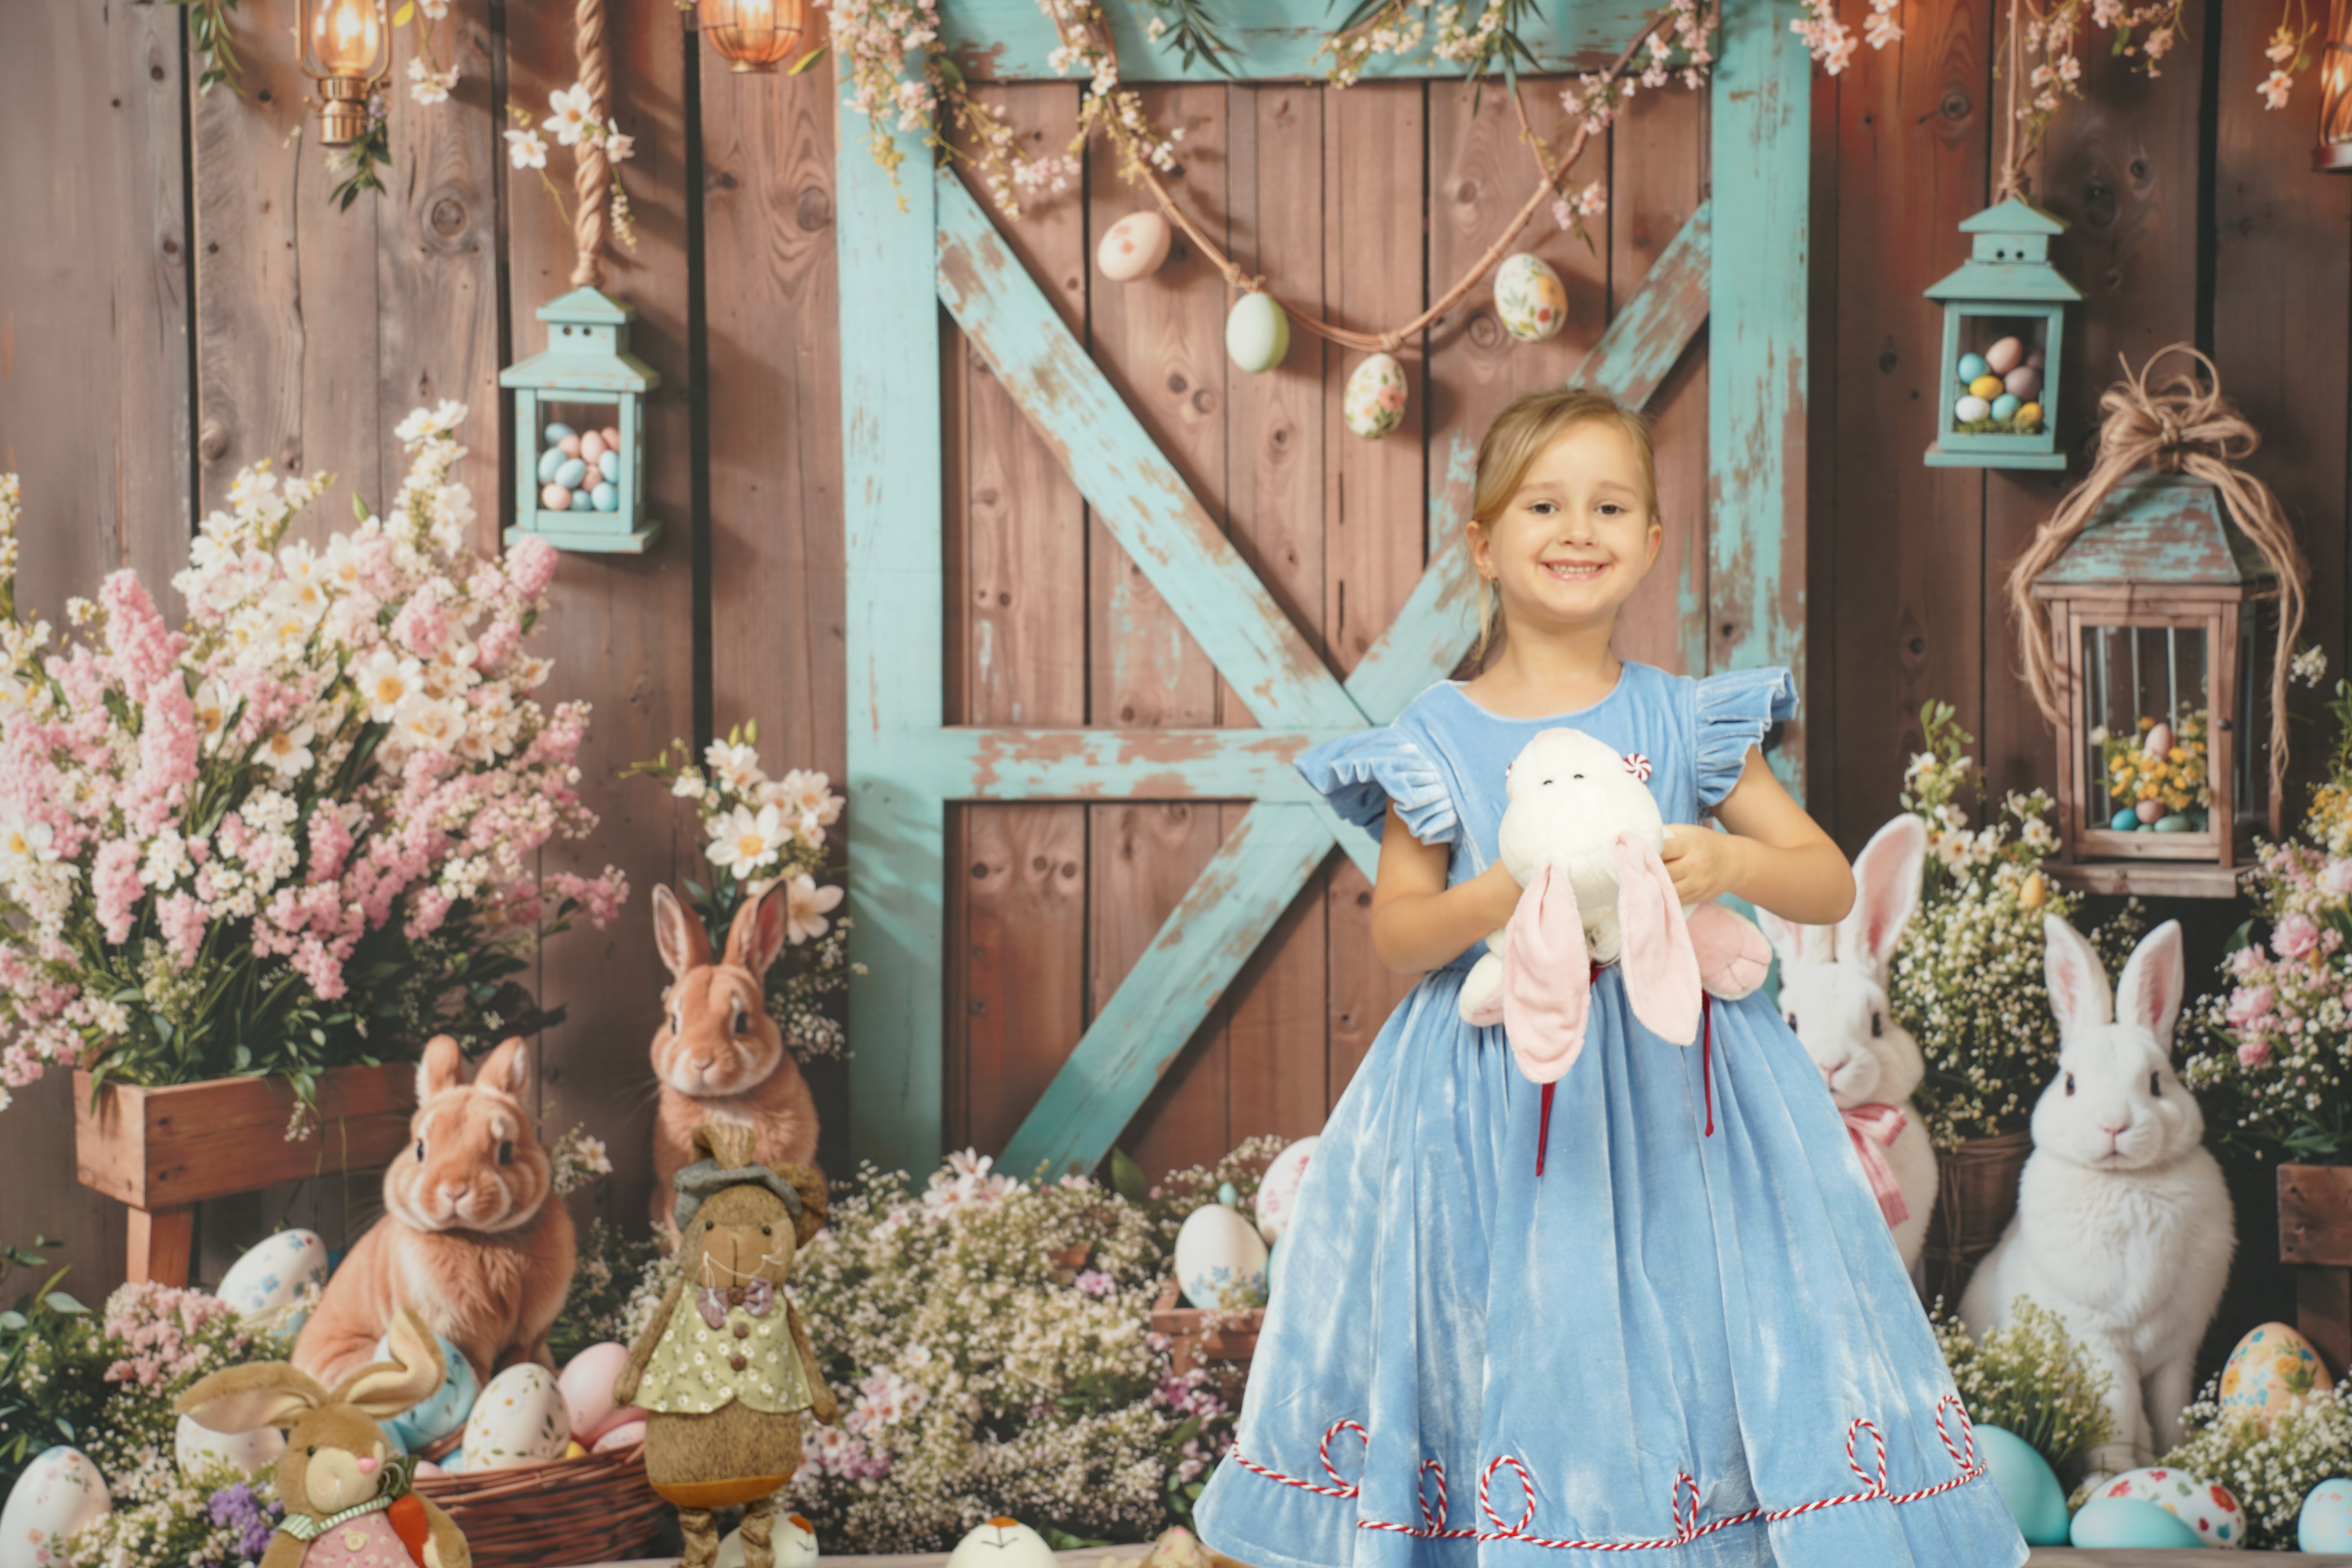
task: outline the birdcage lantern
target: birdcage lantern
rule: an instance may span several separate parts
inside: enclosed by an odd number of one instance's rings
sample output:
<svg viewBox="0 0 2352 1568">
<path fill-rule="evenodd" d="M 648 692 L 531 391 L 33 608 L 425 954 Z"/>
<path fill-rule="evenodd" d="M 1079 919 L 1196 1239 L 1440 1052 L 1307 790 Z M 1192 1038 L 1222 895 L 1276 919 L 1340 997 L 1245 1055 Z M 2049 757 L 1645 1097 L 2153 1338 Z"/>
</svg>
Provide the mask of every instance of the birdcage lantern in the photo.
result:
<svg viewBox="0 0 2352 1568">
<path fill-rule="evenodd" d="M 1937 436 L 1924 458 L 1928 466 L 2063 469 L 2068 459 L 2056 442 L 2066 307 L 2083 296 L 2048 260 L 2049 242 L 2068 226 L 2062 220 L 2020 199 L 2011 197 L 1961 223 L 1960 229 L 1973 238 L 1970 258 L 1925 292 L 1944 310 Z"/>
<path fill-rule="evenodd" d="M 2061 842 L 2056 873 L 2063 883 L 2096 892 L 2231 898 L 2257 830 L 2278 838 L 2281 803 L 2270 794 L 2270 710 L 2279 588 L 2274 572 L 2233 522 L 2216 487 L 2189 476 L 2139 473 L 2118 484 L 2084 529 L 2031 586 L 2043 611 L 2068 699 L 2058 737 Z"/>
<path fill-rule="evenodd" d="M 645 406 L 646 395 L 660 384 L 659 374 L 628 351 L 629 324 L 636 312 L 593 288 L 583 286 L 537 310 L 550 334 L 547 350 L 500 373 L 500 384 L 514 391 L 516 520 L 506 539 L 537 536 L 564 550 L 642 553 L 659 534 L 661 524 L 645 515 Z"/>
<path fill-rule="evenodd" d="M 2320 131 L 2312 163 L 2316 172 L 2352 173 L 2352 0 L 2333 0 L 2328 27 L 2320 47 L 2319 82 L 2321 100 Z"/>
</svg>

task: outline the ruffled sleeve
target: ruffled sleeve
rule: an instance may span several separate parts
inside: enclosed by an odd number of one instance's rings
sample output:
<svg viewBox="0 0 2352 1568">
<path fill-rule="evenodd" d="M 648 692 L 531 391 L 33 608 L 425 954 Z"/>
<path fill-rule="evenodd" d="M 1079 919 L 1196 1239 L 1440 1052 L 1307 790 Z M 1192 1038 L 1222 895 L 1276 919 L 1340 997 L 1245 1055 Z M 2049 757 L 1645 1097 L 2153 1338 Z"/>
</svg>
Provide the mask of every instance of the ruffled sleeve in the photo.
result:
<svg viewBox="0 0 2352 1568">
<path fill-rule="evenodd" d="M 1326 796 L 1341 817 L 1370 831 L 1377 840 L 1383 831 L 1385 808 L 1392 802 L 1413 836 L 1424 844 L 1451 843 L 1456 835 L 1457 815 L 1438 765 L 1411 736 L 1391 725 L 1365 729 L 1302 752 L 1295 764 L 1312 787 Z"/>
<path fill-rule="evenodd" d="M 1783 667 L 1764 667 L 1717 673 L 1696 680 L 1696 784 L 1702 806 L 1712 809 L 1733 790 L 1742 773 L 1748 750 L 1760 743 L 1772 725 L 1795 716 L 1799 698 L 1791 673 Z"/>
</svg>

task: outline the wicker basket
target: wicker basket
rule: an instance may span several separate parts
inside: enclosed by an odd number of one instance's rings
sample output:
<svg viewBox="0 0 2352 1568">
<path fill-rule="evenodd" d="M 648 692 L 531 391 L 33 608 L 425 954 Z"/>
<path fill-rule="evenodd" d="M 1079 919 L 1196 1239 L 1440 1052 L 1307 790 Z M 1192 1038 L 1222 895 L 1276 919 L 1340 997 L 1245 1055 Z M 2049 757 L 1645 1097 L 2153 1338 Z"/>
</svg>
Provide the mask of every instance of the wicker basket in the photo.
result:
<svg viewBox="0 0 2352 1568">
<path fill-rule="evenodd" d="M 2020 1175 L 2033 1146 L 2030 1129 L 1963 1142 L 1957 1151 L 1937 1151 L 1938 1190 L 1923 1247 L 1928 1300 L 1942 1295 L 1947 1313 L 1956 1313 L 1960 1298 L 1978 1263 L 1989 1253 L 2016 1211 Z"/>
<path fill-rule="evenodd" d="M 657 1532 L 668 1506 L 646 1479 L 642 1445 L 610 1452 L 543 1464 L 418 1479 L 415 1490 L 444 1508 L 467 1539 L 476 1568 L 554 1568 L 625 1560 Z"/>
</svg>

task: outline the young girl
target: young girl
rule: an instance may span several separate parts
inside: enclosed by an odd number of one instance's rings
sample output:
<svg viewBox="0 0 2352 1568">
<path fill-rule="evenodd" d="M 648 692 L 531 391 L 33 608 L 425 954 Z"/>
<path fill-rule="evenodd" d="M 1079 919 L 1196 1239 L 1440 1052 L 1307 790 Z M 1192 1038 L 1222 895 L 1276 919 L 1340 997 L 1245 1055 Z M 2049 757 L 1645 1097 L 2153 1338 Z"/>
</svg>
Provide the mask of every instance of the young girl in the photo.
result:
<svg viewBox="0 0 2352 1568">
<path fill-rule="evenodd" d="M 1601 394 L 1573 389 L 1525 395 L 1505 409 L 1482 442 L 1467 546 L 1482 575 L 1486 643 L 1500 616 L 1502 651 L 1476 679 L 1433 685 L 1397 721 L 1307 752 L 1297 766 L 1346 817 L 1383 832 L 1370 934 L 1384 964 L 1426 974 L 1388 1021 L 1331 1114 L 1305 1180 L 1233 1446 L 1196 1505 L 1202 1540 L 1254 1568 L 1565 1568 L 1634 1560 L 1661 1568 L 2016 1568 L 2027 1549 L 1971 1440 L 1954 1385 L 1824 1081 L 1766 995 L 1711 1002 L 1708 1051 L 1663 1042 L 1633 1019 L 1613 965 L 1594 981 L 1584 1052 L 1557 1087 L 1543 1174 L 1536 1173 L 1540 1089 L 1518 1072 L 1502 1029 L 1460 1022 L 1455 998 L 1486 936 L 1507 923 L 1521 890 L 1496 857 L 1506 765 L 1541 730 L 1570 726 L 1651 762 L 1648 784 L 1671 827 L 1663 858 L 1685 904 L 1733 894 L 1799 923 L 1836 922 L 1854 900 L 1847 862 L 1768 771 L 1758 744 L 1796 705 L 1789 672 L 1761 668 L 1692 680 L 1615 658 L 1614 621 L 1661 548 L 1654 466 L 1644 421 Z M 1693 826 L 1704 808 L 1728 832 Z"/>
</svg>

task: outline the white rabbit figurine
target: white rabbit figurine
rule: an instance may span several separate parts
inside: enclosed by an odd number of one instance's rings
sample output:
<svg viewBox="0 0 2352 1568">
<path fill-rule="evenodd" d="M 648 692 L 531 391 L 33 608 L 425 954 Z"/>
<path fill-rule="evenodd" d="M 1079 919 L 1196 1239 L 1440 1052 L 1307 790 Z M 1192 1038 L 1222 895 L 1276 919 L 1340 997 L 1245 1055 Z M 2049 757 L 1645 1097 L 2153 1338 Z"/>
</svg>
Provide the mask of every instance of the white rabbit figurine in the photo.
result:
<svg viewBox="0 0 2352 1568">
<path fill-rule="evenodd" d="M 2220 1165 L 2203 1146 L 2201 1109 L 2176 1078 L 2169 1058 L 2183 988 L 2182 941 L 2178 921 L 2167 921 L 2143 939 L 2124 970 L 2112 1007 L 2106 976 L 2093 949 L 2071 924 L 2045 917 L 2045 974 L 2061 1036 L 2058 1070 L 2031 1118 L 2034 1149 L 2022 1170 L 2018 1212 L 1972 1278 L 1960 1304 L 1960 1317 L 1973 1334 L 2002 1325 L 2021 1294 L 2058 1314 L 2096 1366 L 2110 1373 L 2111 1443 L 2091 1456 L 2097 1470 L 2126 1469 L 2178 1443 L 2201 1338 L 2220 1302 L 2235 1244 L 2232 1207 Z"/>
<path fill-rule="evenodd" d="M 1935 1150 L 1909 1098 L 1925 1078 L 1925 1061 L 1916 1039 L 1896 1022 L 1888 1004 L 1887 986 L 1893 955 L 1920 898 L 1927 839 L 1920 819 L 1906 813 L 1881 826 L 1853 862 L 1858 895 L 1851 913 L 1836 926 L 1799 926 L 1759 909 L 1756 919 L 1781 961 L 1780 1007 L 1828 1086 L 1907 1268 L 1920 1257 L 1939 1182 Z"/>
</svg>

